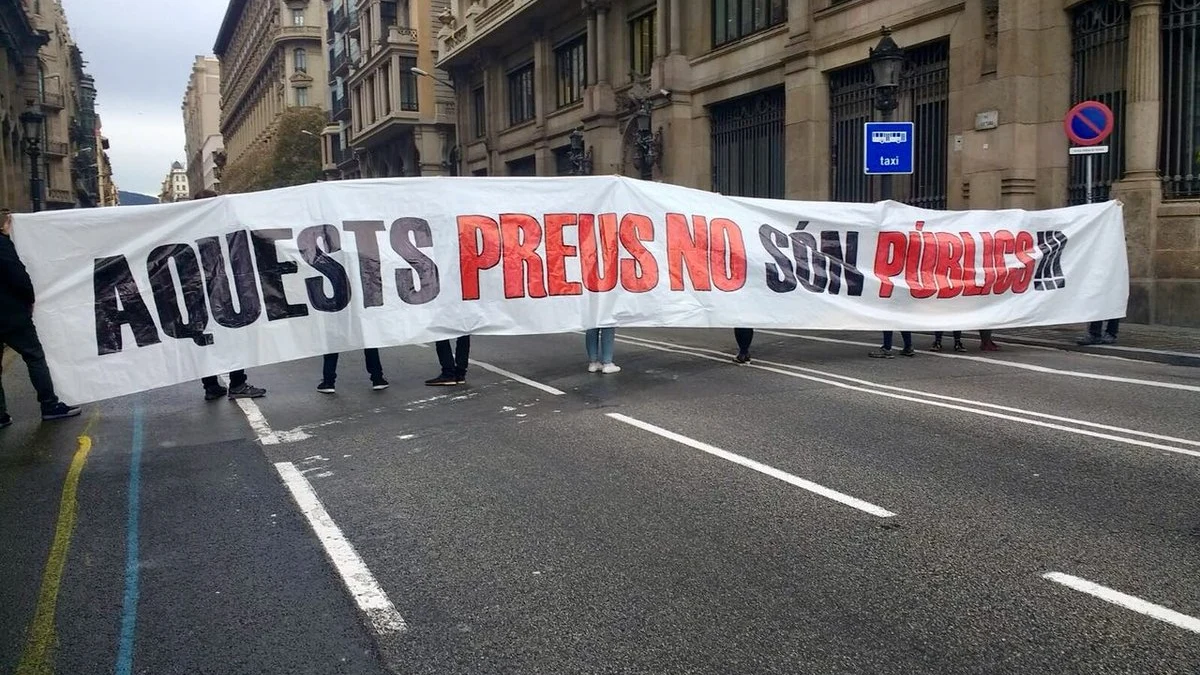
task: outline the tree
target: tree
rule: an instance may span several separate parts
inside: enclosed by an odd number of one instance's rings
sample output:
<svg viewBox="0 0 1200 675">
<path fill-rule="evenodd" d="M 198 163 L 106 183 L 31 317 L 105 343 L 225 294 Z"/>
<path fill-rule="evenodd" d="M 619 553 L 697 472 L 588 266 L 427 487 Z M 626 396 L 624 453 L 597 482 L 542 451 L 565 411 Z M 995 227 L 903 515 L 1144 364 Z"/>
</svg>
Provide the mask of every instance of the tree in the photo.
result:
<svg viewBox="0 0 1200 675">
<path fill-rule="evenodd" d="M 262 147 L 245 152 L 237 161 L 227 165 L 222 173 L 222 190 L 226 193 L 248 192 L 311 183 L 319 179 L 322 172 L 321 132 L 326 124 L 326 115 L 323 110 L 313 107 L 287 109 L 276 121 L 274 131 Z"/>
</svg>

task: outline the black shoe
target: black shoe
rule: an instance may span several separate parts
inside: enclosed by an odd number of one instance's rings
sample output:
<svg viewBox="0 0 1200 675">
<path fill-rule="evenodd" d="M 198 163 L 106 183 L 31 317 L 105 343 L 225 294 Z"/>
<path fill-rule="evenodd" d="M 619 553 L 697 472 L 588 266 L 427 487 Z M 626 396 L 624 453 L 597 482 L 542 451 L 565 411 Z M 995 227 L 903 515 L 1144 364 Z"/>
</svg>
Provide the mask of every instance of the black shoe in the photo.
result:
<svg viewBox="0 0 1200 675">
<path fill-rule="evenodd" d="M 455 376 L 443 374 L 425 381 L 425 386 L 453 386 L 459 383 Z"/>
<path fill-rule="evenodd" d="M 467 381 L 465 373 L 455 376 L 455 385 L 465 385 Z"/>
<path fill-rule="evenodd" d="M 940 341 L 936 341 L 930 346 L 930 351 L 939 352 L 943 351 L 942 345 Z"/>
<path fill-rule="evenodd" d="M 893 350 L 881 348 L 868 353 L 868 356 L 872 358 L 882 358 L 891 359 L 895 357 Z"/>
<path fill-rule="evenodd" d="M 317 391 L 321 393 L 328 394 L 334 394 L 336 391 L 334 383 L 325 381 L 322 381 L 317 387 Z"/>
<path fill-rule="evenodd" d="M 386 389 L 391 385 L 387 380 L 382 377 L 378 377 L 376 378 L 372 378 L 372 389 L 378 391 Z"/>
<path fill-rule="evenodd" d="M 42 412 L 42 420 L 49 421 L 63 419 L 77 416 L 81 414 L 81 408 L 77 406 L 69 406 L 63 402 L 58 402 L 49 407 L 43 407 Z"/>
<path fill-rule="evenodd" d="M 1099 335 L 1089 333 L 1089 334 L 1077 340 L 1077 345 L 1082 346 L 1087 346 L 1103 344 L 1103 338 Z"/>
<path fill-rule="evenodd" d="M 734 360 L 737 363 L 742 364 L 746 364 L 751 362 L 751 355 L 747 352 L 739 352 L 736 356 Z"/>
<path fill-rule="evenodd" d="M 237 387 L 230 387 L 227 397 L 231 400 L 247 398 L 246 399 L 260 398 L 266 395 L 266 390 L 261 388 L 254 387 L 248 384 L 243 384 Z"/>
<path fill-rule="evenodd" d="M 1101 344 L 1109 345 L 1117 343 L 1117 336 L 1115 335 L 1106 333 L 1101 339 Z"/>
<path fill-rule="evenodd" d="M 0 429 L 2 429 L 11 426 L 13 423 L 12 417 L 6 413 L 0 416 Z"/>
<path fill-rule="evenodd" d="M 906 357 L 911 357 L 915 356 L 915 352 L 913 346 L 907 346 L 902 349 L 901 354 Z"/>
<path fill-rule="evenodd" d="M 954 345 L 954 352 L 966 352 L 967 350 L 964 344 L 960 341 L 956 341 Z"/>
<path fill-rule="evenodd" d="M 228 392 L 225 387 L 218 386 L 213 388 L 205 388 L 205 400 L 208 401 L 216 400 L 226 396 Z"/>
</svg>

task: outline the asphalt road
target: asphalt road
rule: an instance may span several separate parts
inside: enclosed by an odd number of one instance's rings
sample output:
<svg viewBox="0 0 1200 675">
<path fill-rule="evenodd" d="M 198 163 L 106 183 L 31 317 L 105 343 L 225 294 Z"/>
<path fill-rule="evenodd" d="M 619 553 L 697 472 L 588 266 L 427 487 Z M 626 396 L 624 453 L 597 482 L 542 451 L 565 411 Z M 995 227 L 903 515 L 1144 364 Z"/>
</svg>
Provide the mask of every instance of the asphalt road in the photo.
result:
<svg viewBox="0 0 1200 675">
<path fill-rule="evenodd" d="M 588 375 L 580 335 L 474 339 L 473 365 L 467 387 L 423 387 L 436 370 L 433 350 L 417 346 L 384 350 L 389 391 L 372 392 L 358 354 L 343 355 L 336 396 L 317 394 L 318 359 L 251 370 L 251 382 L 271 391 L 253 406 L 203 401 L 198 383 L 92 405 L 80 419 L 42 426 L 21 364 L 7 366 L 4 381 L 16 423 L 0 436 L 0 673 L 1185 673 L 1200 671 L 1200 369 L 1015 345 L 997 353 L 870 360 L 874 335 L 758 332 L 751 366 L 731 364 L 732 331 L 621 330 L 616 375 Z"/>
</svg>

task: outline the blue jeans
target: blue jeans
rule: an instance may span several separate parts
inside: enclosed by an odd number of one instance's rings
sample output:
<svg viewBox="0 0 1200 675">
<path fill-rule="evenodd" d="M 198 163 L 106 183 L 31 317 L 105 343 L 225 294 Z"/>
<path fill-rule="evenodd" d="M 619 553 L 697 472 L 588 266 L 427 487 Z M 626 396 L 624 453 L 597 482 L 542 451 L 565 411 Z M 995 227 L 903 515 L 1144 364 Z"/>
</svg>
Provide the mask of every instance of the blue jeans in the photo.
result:
<svg viewBox="0 0 1200 675">
<path fill-rule="evenodd" d="M 585 331 L 585 344 L 589 361 L 609 364 L 613 362 L 615 328 L 593 328 Z"/>
</svg>

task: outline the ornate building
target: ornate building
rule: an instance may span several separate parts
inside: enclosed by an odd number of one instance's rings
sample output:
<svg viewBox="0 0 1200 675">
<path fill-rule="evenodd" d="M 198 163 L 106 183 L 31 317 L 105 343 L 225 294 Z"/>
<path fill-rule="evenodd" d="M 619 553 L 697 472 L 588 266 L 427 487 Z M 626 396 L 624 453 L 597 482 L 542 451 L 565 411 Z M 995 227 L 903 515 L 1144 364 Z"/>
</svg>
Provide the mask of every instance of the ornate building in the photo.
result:
<svg viewBox="0 0 1200 675">
<path fill-rule="evenodd" d="M 452 155 L 454 148 L 455 103 L 452 86 L 434 67 L 434 17 L 447 9 L 447 0 L 325 0 L 328 8 L 330 76 L 330 125 L 325 132 L 325 171 L 329 176 L 354 177 L 441 175 L 452 171 L 457 164 Z"/>
<path fill-rule="evenodd" d="M 284 110 L 294 107 L 325 107 L 327 72 L 324 51 L 325 12 L 322 0 L 230 0 L 213 50 L 220 61 L 221 117 L 220 128 L 229 164 L 235 163 L 247 153 L 269 141 L 279 116 Z"/>
<path fill-rule="evenodd" d="M 863 174 L 863 123 L 884 114 L 869 58 L 885 24 L 904 53 L 895 81 L 895 118 L 915 123 L 915 173 L 893 180 L 895 199 L 930 208 L 1052 208 L 1085 200 L 1085 158 L 1069 155 L 1062 119 L 1073 103 L 1089 99 L 1103 100 L 1116 112 L 1116 131 L 1096 164 L 1094 195 L 1123 199 L 1132 282 L 1129 315 L 1135 321 L 1200 326 L 1200 98 L 1195 95 L 1200 83 L 1200 1 L 1191 0 L 934 0 L 916 4 L 899 0 L 455 0 L 441 19 L 438 65 L 454 76 L 465 171 L 475 174 L 548 175 L 573 171 L 571 131 L 581 129 L 596 173 L 622 173 L 740 195 L 848 201 L 879 200 L 883 187 Z"/>
<path fill-rule="evenodd" d="M 31 209 L 29 174 L 30 158 L 26 153 L 27 141 L 21 117 L 38 98 L 38 49 L 48 41 L 48 36 L 38 30 L 21 0 L 0 0 L 0 65 L 0 201 L 0 207 L 22 212 Z"/>
<path fill-rule="evenodd" d="M 197 56 L 195 60 L 181 107 L 184 121 L 186 154 L 189 186 L 194 193 L 203 190 L 217 190 L 219 186 L 216 158 L 224 149 L 220 128 L 220 62 L 213 56 Z"/>
<path fill-rule="evenodd" d="M 167 203 L 189 200 L 192 193 L 189 186 L 188 172 L 179 161 L 174 161 L 170 170 L 163 179 L 158 197 L 160 203 Z"/>
</svg>

